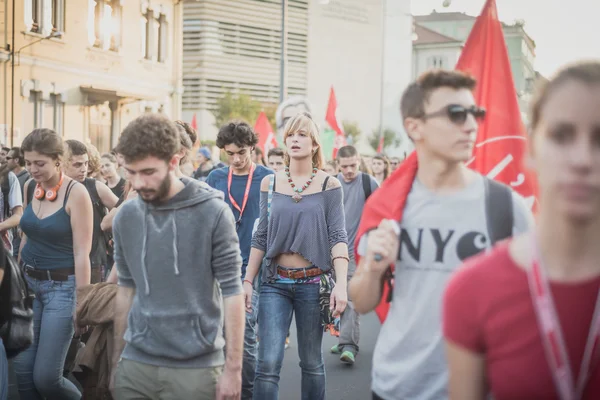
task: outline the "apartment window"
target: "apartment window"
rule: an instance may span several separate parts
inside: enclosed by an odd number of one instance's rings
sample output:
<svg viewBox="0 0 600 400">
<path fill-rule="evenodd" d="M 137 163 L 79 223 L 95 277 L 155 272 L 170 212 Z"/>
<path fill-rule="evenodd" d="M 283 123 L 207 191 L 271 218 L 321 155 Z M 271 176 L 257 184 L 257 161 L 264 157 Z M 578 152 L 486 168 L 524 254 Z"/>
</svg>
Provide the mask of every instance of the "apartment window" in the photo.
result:
<svg viewBox="0 0 600 400">
<path fill-rule="evenodd" d="M 43 8 L 42 1 L 44 0 L 31 0 L 31 25 L 30 32 L 40 32 L 42 23 L 42 6 Z"/>
<path fill-rule="evenodd" d="M 27 31 L 44 35 L 49 35 L 54 31 L 64 31 L 64 14 L 65 0 L 24 0 L 24 7 L 25 25 Z"/>
<path fill-rule="evenodd" d="M 105 50 L 118 51 L 121 45 L 121 34 L 122 20 L 121 15 L 122 9 L 121 4 L 121 0 L 90 0 L 90 7 L 93 7 L 93 15 L 90 11 L 90 19 L 94 19 L 92 23 L 93 27 L 88 27 L 94 34 L 89 36 L 93 40 L 92 46 Z"/>
<path fill-rule="evenodd" d="M 65 28 L 65 0 L 50 0 L 52 5 L 52 17 L 51 21 L 52 25 L 52 30 L 56 32 L 64 32 Z"/>
<path fill-rule="evenodd" d="M 168 51 L 168 22 L 165 14 L 157 12 L 149 8 L 142 16 L 142 54 L 145 59 L 160 62 L 166 62 Z"/>
<path fill-rule="evenodd" d="M 448 64 L 447 57 L 441 56 L 431 56 L 427 58 L 427 68 L 430 69 L 435 69 L 446 68 Z"/>
<path fill-rule="evenodd" d="M 159 17 L 157 18 L 158 28 L 158 62 L 162 63 L 166 61 L 168 48 L 167 49 L 168 39 L 168 25 L 165 14 L 159 14 Z"/>
</svg>

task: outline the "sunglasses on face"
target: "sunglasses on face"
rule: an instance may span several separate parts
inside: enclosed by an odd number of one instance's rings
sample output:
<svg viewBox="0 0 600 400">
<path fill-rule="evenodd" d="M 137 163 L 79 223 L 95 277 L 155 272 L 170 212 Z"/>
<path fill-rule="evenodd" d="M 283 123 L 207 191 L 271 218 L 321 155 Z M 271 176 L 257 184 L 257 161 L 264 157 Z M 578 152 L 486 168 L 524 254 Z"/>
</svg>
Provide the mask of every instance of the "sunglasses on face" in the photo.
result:
<svg viewBox="0 0 600 400">
<path fill-rule="evenodd" d="M 484 121 L 486 113 L 485 109 L 475 106 L 468 107 L 468 108 L 461 105 L 451 104 L 438 111 L 429 114 L 425 114 L 423 117 L 424 120 L 431 118 L 443 116 L 447 116 L 452 123 L 461 125 L 465 123 L 469 114 L 473 115 L 474 118 L 478 121 Z"/>
</svg>

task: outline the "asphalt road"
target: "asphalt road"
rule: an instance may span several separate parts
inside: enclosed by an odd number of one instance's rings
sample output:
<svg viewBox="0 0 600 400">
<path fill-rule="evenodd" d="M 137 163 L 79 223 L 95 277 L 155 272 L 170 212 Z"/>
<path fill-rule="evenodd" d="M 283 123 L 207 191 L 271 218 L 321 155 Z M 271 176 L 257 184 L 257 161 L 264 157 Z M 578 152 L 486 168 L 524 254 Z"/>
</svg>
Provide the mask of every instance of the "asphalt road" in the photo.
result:
<svg viewBox="0 0 600 400">
<path fill-rule="evenodd" d="M 326 333 L 323 339 L 323 352 L 326 366 L 327 388 L 327 400 L 371 400 L 372 396 L 370 389 L 372 356 L 380 325 L 379 321 L 374 313 L 361 317 L 360 351 L 353 366 L 344 365 L 339 360 L 339 355 L 331 354 L 329 350 L 333 345 L 337 343 L 337 339 Z M 292 321 L 291 334 L 291 345 L 286 351 L 281 374 L 279 398 L 283 400 L 301 400 L 301 373 L 296 343 L 296 328 Z"/>
<path fill-rule="evenodd" d="M 327 386 L 327 400 L 370 400 L 372 397 L 370 389 L 372 356 L 380 325 L 375 313 L 371 313 L 361 318 L 360 351 L 353 366 L 344 365 L 339 360 L 339 355 L 331 354 L 329 350 L 336 343 L 338 339 L 325 332 L 323 340 L 323 352 L 326 366 Z M 301 400 L 301 374 L 296 342 L 296 330 L 294 322 L 292 322 L 291 330 L 291 345 L 286 351 L 281 373 L 280 388 L 280 400 Z M 17 400 L 16 386 L 13 375 L 11 373 L 9 400 Z"/>
</svg>

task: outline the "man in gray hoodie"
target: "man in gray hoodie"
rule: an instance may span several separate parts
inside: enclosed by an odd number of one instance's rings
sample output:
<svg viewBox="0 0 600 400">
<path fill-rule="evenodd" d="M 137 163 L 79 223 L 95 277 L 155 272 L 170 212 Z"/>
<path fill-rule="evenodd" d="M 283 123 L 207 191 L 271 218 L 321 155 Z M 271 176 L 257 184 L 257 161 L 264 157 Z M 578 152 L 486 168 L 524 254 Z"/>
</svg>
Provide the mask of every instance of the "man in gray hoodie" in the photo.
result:
<svg viewBox="0 0 600 400">
<path fill-rule="evenodd" d="M 122 400 L 142 398 L 155 399 L 171 398 L 184 399 L 236 399 L 240 397 L 244 322 L 244 308 L 241 284 L 241 260 L 233 213 L 223 200 L 223 194 L 198 181 L 185 178 L 178 180 L 174 172 L 178 164 L 179 136 L 174 124 L 162 116 L 146 114 L 131 122 L 122 133 L 117 150 L 123 157 L 132 187 L 140 196 L 123 204 L 113 223 L 116 262 L 119 288 L 116 301 L 114 365 L 116 371 L 113 383 L 115 398 Z M 224 318 L 226 337 L 222 337 Z M 226 359 L 223 349 L 226 344 L 227 350 Z"/>
</svg>

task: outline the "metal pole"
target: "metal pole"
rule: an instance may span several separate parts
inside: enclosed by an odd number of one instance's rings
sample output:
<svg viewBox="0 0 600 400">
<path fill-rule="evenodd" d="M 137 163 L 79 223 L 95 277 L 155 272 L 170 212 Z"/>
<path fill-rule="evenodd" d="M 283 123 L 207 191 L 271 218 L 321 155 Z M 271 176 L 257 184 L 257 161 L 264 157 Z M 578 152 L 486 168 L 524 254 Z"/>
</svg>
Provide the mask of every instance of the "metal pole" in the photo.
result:
<svg viewBox="0 0 600 400">
<path fill-rule="evenodd" d="M 287 46 L 287 26 L 286 22 L 287 6 L 287 0 L 282 0 L 281 17 L 281 38 L 280 71 L 279 98 L 280 103 L 284 101 L 286 96 L 286 78 L 285 80 L 286 72 Z"/>
<path fill-rule="evenodd" d="M 380 108 L 379 131 L 379 140 L 381 141 L 382 136 L 384 131 L 383 123 L 384 115 L 384 103 L 385 71 L 385 45 L 386 31 L 385 33 L 386 25 L 386 4 L 388 0 L 382 0 L 382 36 L 381 41 L 382 45 L 381 62 L 381 69 L 380 92 Z"/>
<path fill-rule="evenodd" d="M 11 60 L 11 122 L 10 143 L 10 147 L 13 147 L 14 143 L 14 116 L 15 94 L 15 16 L 16 12 L 15 5 L 15 0 L 12 0 L 12 37 Z"/>
</svg>

